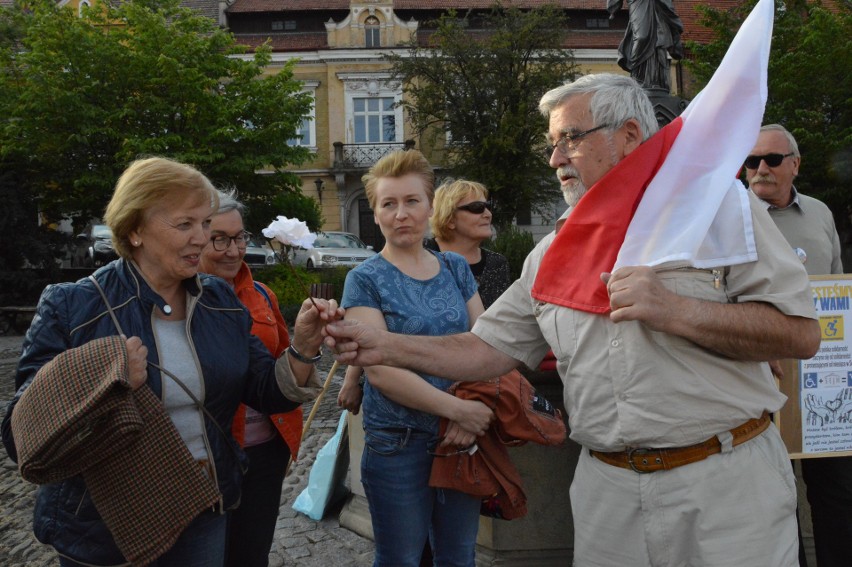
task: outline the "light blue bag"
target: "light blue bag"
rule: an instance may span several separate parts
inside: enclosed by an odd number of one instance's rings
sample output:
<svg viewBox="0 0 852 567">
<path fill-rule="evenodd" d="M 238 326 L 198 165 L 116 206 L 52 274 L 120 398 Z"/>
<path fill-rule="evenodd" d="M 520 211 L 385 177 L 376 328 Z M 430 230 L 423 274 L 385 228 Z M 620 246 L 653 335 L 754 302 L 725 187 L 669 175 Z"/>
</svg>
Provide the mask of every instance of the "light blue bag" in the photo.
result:
<svg viewBox="0 0 852 567">
<path fill-rule="evenodd" d="M 307 487 L 300 493 L 292 505 L 293 509 L 306 515 L 317 522 L 322 519 L 326 509 L 335 503 L 347 494 L 344 482 L 348 469 L 349 461 L 349 455 L 347 421 L 347 413 L 345 409 L 342 413 L 335 433 L 318 452 L 314 463 L 311 468 Z"/>
</svg>

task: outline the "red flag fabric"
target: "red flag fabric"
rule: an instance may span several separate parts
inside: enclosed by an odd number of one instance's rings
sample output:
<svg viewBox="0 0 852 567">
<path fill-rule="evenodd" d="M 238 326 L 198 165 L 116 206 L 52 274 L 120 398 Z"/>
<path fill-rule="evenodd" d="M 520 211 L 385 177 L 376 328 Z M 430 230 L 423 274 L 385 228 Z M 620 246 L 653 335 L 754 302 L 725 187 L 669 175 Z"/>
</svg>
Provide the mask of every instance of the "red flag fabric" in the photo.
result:
<svg viewBox="0 0 852 567">
<path fill-rule="evenodd" d="M 530 295 L 538 300 L 592 313 L 605 314 L 610 311 L 609 300 L 605 285 L 599 275 L 612 270 L 631 220 L 647 187 L 663 163 L 683 124 L 679 116 L 619 162 L 586 192 L 574 208 L 544 256 Z"/>
</svg>

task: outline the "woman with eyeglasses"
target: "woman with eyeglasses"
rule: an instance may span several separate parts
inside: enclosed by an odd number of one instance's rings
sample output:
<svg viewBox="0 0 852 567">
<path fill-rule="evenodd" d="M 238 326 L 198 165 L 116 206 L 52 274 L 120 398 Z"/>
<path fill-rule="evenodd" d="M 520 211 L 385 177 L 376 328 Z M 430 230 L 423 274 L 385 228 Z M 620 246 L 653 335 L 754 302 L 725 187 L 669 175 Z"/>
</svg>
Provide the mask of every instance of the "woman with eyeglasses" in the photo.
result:
<svg viewBox="0 0 852 567">
<path fill-rule="evenodd" d="M 126 386 L 140 392 L 140 399 L 149 400 L 164 413 L 162 421 L 172 441 L 159 440 L 151 451 L 163 456 L 157 464 L 148 459 L 117 463 L 116 468 L 129 470 L 140 495 L 127 505 L 139 510 L 139 516 L 123 512 L 119 520 L 101 511 L 111 498 L 98 500 L 82 474 L 38 486 L 33 527 L 38 540 L 55 548 L 61 567 L 130 564 L 128 557 L 143 557 L 160 567 L 223 566 L 228 512 L 239 504 L 243 472 L 248 462 L 230 432 L 233 416 L 242 402 L 266 414 L 292 411 L 320 390 L 313 362 L 321 348 L 323 324 L 343 315 L 333 301 L 303 302 L 289 350 L 271 352 L 251 331 L 255 322 L 231 287 L 220 278 L 198 273 L 203 251 L 210 245 L 212 220 L 219 208 L 218 194 L 208 178 L 193 167 L 166 158 L 154 157 L 133 161 L 120 177 L 104 214 L 120 257 L 79 282 L 50 285 L 44 290 L 25 340 L 14 383 L 19 390 L 9 405 L 1 428 L 6 451 L 15 462 L 19 457 L 13 432 L 24 393 L 51 391 L 76 391 L 83 385 L 75 374 L 46 375 L 40 371 L 60 355 L 76 357 L 88 367 L 99 361 L 84 359 L 101 340 L 122 335 L 120 362 L 127 359 Z M 185 478 L 167 471 L 193 471 L 196 480 L 173 500 L 182 504 L 170 513 L 151 518 L 152 501 Z M 137 537 L 144 514 L 146 527 L 157 521 L 156 547 Z M 110 446 L 93 446 L 87 459 L 96 464 L 115 453 Z M 185 496 L 204 488 L 204 497 L 215 496 L 213 505 L 190 504 Z M 49 413 L 60 419 L 63 399 L 40 399 Z M 224 228 L 231 250 L 244 239 L 241 229 Z M 80 428 L 77 438 L 92 432 L 79 420 L 68 422 L 68 428 Z"/>
<path fill-rule="evenodd" d="M 429 481 L 434 449 L 440 444 L 466 450 L 487 429 L 494 413 L 484 404 L 455 397 L 447 392 L 453 381 L 434 376 L 386 366 L 366 367 L 362 406 L 365 442 L 361 465 L 361 476 L 371 515 L 375 544 L 375 566 L 418 567 L 426 541 L 430 542 L 436 565 L 473 567 L 481 499 L 457 491 L 430 488 Z M 415 335 L 449 335 L 467 331 L 483 309 L 474 280 L 466 261 L 459 254 L 436 252 L 424 248 L 423 240 L 432 211 L 434 174 L 426 158 L 416 150 L 392 152 L 378 161 L 363 178 L 373 216 L 387 242 L 380 253 L 366 260 L 347 274 L 342 303 L 347 308 L 345 318 L 364 322 L 383 329 Z M 439 421 L 442 416 L 453 422 L 442 440 L 439 436 Z M 347 386 L 357 390 L 357 375 L 347 372 Z"/>
<path fill-rule="evenodd" d="M 438 251 L 450 251 L 461 255 L 466 259 L 477 282 L 479 294 L 486 309 L 510 286 L 509 266 L 506 259 L 503 255 L 481 247 L 481 243 L 492 236 L 492 213 L 486 187 L 478 182 L 463 180 L 445 182 L 435 191 L 434 210 L 430 222 L 433 238 L 426 240 L 426 247 Z"/>
<path fill-rule="evenodd" d="M 246 404 L 240 404 L 232 424 L 232 433 L 243 448 L 249 460 L 248 472 L 243 477 L 240 506 L 231 512 L 228 521 L 228 535 L 225 565 L 234 567 L 266 567 L 277 521 L 283 480 L 290 457 L 297 455 L 302 431 L 302 412 L 300 407 L 289 412 L 267 415 Z M 210 224 L 210 242 L 201 252 L 200 271 L 221 277 L 232 288 L 251 316 L 252 322 L 251 333 L 259 338 L 272 355 L 278 358 L 290 345 L 288 327 L 281 313 L 276 296 L 267 286 L 253 279 L 252 274 L 244 259 L 251 236 L 244 228 L 243 215 L 246 207 L 235 198 L 235 191 L 219 192 L 219 207 Z"/>
</svg>

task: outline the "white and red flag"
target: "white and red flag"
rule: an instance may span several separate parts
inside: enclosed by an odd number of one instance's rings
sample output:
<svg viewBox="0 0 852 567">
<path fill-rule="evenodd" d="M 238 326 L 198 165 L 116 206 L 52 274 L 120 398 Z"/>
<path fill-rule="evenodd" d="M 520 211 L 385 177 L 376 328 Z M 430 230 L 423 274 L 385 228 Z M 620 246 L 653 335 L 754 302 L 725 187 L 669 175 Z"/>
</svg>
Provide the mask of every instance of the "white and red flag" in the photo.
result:
<svg viewBox="0 0 852 567">
<path fill-rule="evenodd" d="M 710 268 L 746 263 L 757 259 L 748 195 L 736 176 L 757 139 L 767 96 L 767 72 L 774 14 L 773 0 L 760 0 L 742 25 L 714 76 L 677 119 L 665 127 L 617 164 L 578 201 L 544 258 L 531 293 L 535 299 L 595 313 L 608 313 L 610 303 L 599 274 L 629 265 L 664 265 Z"/>
</svg>

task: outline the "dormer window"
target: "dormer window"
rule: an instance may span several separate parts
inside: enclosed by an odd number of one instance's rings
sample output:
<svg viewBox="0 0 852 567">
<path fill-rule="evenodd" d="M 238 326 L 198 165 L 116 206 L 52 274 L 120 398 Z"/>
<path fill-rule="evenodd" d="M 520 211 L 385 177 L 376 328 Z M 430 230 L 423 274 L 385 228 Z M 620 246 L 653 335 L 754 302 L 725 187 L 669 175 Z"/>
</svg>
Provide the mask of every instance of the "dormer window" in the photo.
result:
<svg viewBox="0 0 852 567">
<path fill-rule="evenodd" d="M 297 24 L 295 20 L 287 20 L 283 21 L 279 20 L 273 20 L 271 23 L 271 27 L 272 31 L 295 31 L 297 28 Z"/>
<path fill-rule="evenodd" d="M 369 16 L 365 21 L 365 44 L 367 48 L 375 48 L 380 47 L 380 23 L 377 17 L 373 16 Z"/>
</svg>

